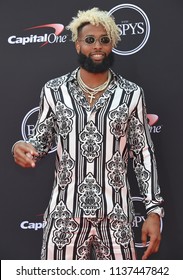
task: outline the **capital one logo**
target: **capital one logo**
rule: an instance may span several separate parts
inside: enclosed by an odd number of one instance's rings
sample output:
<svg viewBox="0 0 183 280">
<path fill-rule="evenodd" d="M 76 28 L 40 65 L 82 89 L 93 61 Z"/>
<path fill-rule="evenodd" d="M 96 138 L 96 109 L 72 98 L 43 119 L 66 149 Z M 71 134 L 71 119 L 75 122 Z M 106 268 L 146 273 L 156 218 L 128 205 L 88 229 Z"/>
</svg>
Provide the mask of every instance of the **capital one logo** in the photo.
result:
<svg viewBox="0 0 183 280">
<path fill-rule="evenodd" d="M 43 214 L 38 214 L 36 218 L 36 221 L 34 222 L 30 222 L 29 220 L 25 220 L 20 223 L 20 228 L 24 230 L 34 230 L 36 231 L 42 229 L 46 226 L 46 222 L 42 220 L 44 219 L 42 219 Z M 41 221 L 38 222 L 38 218 L 39 219 L 39 221 L 41 216 Z"/>
<path fill-rule="evenodd" d="M 111 9 L 108 13 L 114 16 L 116 22 L 121 31 L 121 41 L 118 43 L 117 48 L 113 48 L 113 52 L 119 55 L 131 55 L 139 51 L 144 47 L 148 40 L 150 33 L 150 24 L 149 20 L 147 16 L 143 10 L 137 6 L 132 4 L 120 4 Z"/>
<path fill-rule="evenodd" d="M 157 133 L 155 134 L 161 133 L 162 127 L 162 125 L 156 125 L 157 121 L 158 123 L 159 117 L 155 114 L 147 114 L 147 117 L 149 125 L 149 129 L 151 133 Z"/>
<path fill-rule="evenodd" d="M 40 47 L 42 47 L 48 44 L 61 43 L 65 43 L 67 38 L 67 35 L 61 35 L 64 29 L 64 25 L 62 24 L 55 23 L 51 24 L 47 24 L 36 26 L 35 26 L 28 28 L 25 29 L 26 32 L 32 30 L 30 31 L 35 32 L 35 30 L 39 30 L 36 32 L 39 32 L 43 30 L 45 30 L 45 28 L 49 30 L 53 30 L 53 32 L 49 33 L 44 33 L 43 35 L 33 34 L 29 34 L 25 36 L 19 36 L 13 35 L 8 38 L 8 43 L 13 45 L 14 44 L 19 44 L 23 46 L 24 46 L 27 44 L 41 43 Z"/>
<path fill-rule="evenodd" d="M 35 124 L 37 120 L 39 109 L 39 107 L 34 107 L 36 108 L 31 109 L 25 116 L 22 122 L 21 129 L 22 136 L 25 141 L 26 141 L 32 136 Z M 49 153 L 51 153 L 55 151 L 56 149 L 56 147 L 53 147 L 50 151 Z"/>
</svg>

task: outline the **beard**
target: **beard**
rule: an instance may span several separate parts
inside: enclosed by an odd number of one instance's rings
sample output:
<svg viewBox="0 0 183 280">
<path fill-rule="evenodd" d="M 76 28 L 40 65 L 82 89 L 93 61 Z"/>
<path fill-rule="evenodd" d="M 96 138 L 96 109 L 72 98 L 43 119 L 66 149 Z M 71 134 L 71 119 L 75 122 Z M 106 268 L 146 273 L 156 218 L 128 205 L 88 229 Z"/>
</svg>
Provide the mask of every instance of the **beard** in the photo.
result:
<svg viewBox="0 0 183 280">
<path fill-rule="evenodd" d="M 113 65 L 114 59 L 114 55 L 111 51 L 107 57 L 106 55 L 101 63 L 97 63 L 93 62 L 93 60 L 89 57 L 85 56 L 84 54 L 80 52 L 78 55 L 78 60 L 81 67 L 87 71 L 93 73 L 101 73 L 105 72 Z"/>
</svg>

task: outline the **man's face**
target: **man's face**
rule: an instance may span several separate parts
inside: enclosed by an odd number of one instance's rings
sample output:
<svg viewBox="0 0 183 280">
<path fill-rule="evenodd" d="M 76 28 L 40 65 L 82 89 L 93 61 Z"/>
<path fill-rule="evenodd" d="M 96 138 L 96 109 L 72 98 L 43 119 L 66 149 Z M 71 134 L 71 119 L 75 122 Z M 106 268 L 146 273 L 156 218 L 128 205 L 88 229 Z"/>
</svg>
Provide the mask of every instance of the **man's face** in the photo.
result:
<svg viewBox="0 0 183 280">
<path fill-rule="evenodd" d="M 80 66 L 89 72 L 95 73 L 99 73 L 107 71 L 111 66 L 113 62 L 112 43 L 106 32 L 106 31 L 103 26 L 99 25 L 100 26 L 96 26 L 89 24 L 85 26 L 84 26 L 80 32 L 76 44 L 76 49 L 78 53 Z"/>
</svg>

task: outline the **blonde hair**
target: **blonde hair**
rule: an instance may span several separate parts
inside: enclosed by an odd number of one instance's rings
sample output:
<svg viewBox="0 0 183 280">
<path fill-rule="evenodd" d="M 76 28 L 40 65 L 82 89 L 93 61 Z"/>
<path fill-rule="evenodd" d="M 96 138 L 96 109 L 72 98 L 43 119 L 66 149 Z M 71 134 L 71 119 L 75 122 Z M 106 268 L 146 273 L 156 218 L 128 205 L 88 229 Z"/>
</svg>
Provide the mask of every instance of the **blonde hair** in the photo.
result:
<svg viewBox="0 0 183 280">
<path fill-rule="evenodd" d="M 79 27 L 83 26 L 86 23 L 98 26 L 99 24 L 103 26 L 105 29 L 107 33 L 107 35 L 111 38 L 113 47 L 114 46 L 116 46 L 117 42 L 121 40 L 120 35 L 120 30 L 118 26 L 116 24 L 113 16 L 109 15 L 107 11 L 102 11 L 95 7 L 91 9 L 86 11 L 78 11 L 77 17 L 73 17 L 72 21 L 70 23 L 66 28 L 71 31 L 72 35 L 72 42 L 76 42 L 78 38 L 78 33 Z"/>
</svg>

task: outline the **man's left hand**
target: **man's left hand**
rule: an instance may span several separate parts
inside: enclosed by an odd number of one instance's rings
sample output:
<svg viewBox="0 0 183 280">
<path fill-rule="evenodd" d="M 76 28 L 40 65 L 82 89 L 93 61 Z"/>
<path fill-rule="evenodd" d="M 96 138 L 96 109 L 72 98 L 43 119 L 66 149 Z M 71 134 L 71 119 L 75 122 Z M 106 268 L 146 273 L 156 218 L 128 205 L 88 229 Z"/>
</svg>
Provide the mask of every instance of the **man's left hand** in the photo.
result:
<svg viewBox="0 0 183 280">
<path fill-rule="evenodd" d="M 145 251 L 142 257 L 142 260 L 146 260 L 150 255 L 157 252 L 159 248 L 161 239 L 160 224 L 160 219 L 159 215 L 155 213 L 150 213 L 147 218 L 143 224 L 142 229 L 142 233 L 141 237 L 142 243 L 145 247 L 147 242 L 147 237 L 149 237 L 150 238 L 149 245 Z"/>
</svg>

